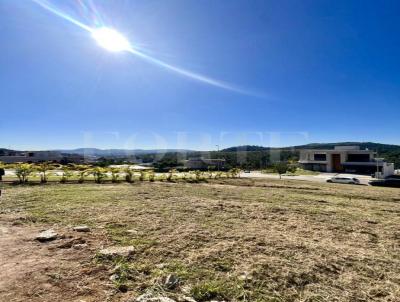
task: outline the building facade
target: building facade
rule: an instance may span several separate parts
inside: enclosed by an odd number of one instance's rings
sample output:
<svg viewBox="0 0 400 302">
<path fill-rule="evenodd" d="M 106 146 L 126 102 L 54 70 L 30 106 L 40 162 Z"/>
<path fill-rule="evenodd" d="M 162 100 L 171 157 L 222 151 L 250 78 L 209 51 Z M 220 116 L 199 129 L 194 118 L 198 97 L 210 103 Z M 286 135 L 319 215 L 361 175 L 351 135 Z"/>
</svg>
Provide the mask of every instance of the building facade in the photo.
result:
<svg viewBox="0 0 400 302">
<path fill-rule="evenodd" d="M 385 162 L 384 160 L 376 157 L 376 152 L 367 149 L 362 151 L 359 146 L 335 146 L 334 149 L 304 149 L 300 151 L 300 158 L 299 162 L 304 170 L 308 170 L 324 172 L 350 173 L 367 174 L 376 174 L 377 177 L 385 177 L 394 174 L 394 164 Z"/>
<path fill-rule="evenodd" d="M 60 152 L 52 151 L 29 151 L 25 152 L 17 151 L 13 151 L 1 156 L 0 157 L 0 162 L 7 163 L 14 163 L 21 162 L 30 163 L 47 162 L 45 161 L 59 162 L 61 161 L 63 157 L 61 153 Z"/>
</svg>

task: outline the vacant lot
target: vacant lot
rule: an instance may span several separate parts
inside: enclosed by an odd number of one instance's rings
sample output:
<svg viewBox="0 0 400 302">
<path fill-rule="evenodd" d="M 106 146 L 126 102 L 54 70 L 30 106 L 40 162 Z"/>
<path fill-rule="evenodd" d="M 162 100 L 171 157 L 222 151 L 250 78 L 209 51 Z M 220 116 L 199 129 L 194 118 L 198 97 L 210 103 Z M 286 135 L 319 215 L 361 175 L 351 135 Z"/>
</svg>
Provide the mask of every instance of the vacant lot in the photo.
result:
<svg viewBox="0 0 400 302">
<path fill-rule="evenodd" d="M 105 185 L 85 184 L 59 184 L 39 186 L 8 186 L 4 188 L 0 203 L 0 301 L 134 301 L 140 294 L 151 292 L 180 301 L 244 301 L 400 301 L 400 190 L 395 189 L 345 185 L 333 185 L 295 181 L 232 179 L 199 184 L 171 183 L 145 183 Z M 98 256 L 99 249 L 115 245 L 135 246 L 133 257 L 106 260 Z M 33 240 L 36 233 L 51 228 L 58 232 L 62 237 L 47 243 L 40 243 Z M 90 225 L 91 233 L 77 233 L 71 229 L 82 224 Z M 165 277 L 172 275 L 177 284 L 165 283 Z"/>
</svg>

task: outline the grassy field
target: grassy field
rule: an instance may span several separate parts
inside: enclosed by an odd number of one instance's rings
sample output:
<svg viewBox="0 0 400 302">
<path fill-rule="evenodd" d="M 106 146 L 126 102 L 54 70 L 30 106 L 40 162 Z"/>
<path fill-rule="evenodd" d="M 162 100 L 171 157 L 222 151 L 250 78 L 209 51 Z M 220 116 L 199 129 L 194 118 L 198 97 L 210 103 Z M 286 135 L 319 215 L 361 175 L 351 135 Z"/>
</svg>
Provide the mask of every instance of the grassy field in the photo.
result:
<svg viewBox="0 0 400 302">
<path fill-rule="evenodd" d="M 240 179 L 224 179 L 198 184 L 174 183 L 96 184 L 50 184 L 42 186 L 5 186 L 0 204 L 0 216 L 24 215 L 21 228 L 33 227 L 62 229 L 81 224 L 91 225 L 93 235 L 92 248 L 87 251 L 87 257 L 91 259 L 90 266 L 103 268 L 96 275 L 98 287 L 124 289 L 114 293 L 107 301 L 130 301 L 127 297 L 135 297 L 151 290 L 176 299 L 182 295 L 191 297 L 199 301 L 400 301 L 400 190 L 396 189 L 291 181 Z M 97 257 L 95 250 L 108 245 L 133 245 L 136 250 L 133 259 L 103 260 Z M 169 290 L 161 281 L 171 273 L 179 278 L 179 285 Z M 70 277 L 71 273 L 67 269 L 59 273 L 61 279 Z M 109 274 L 116 271 L 118 276 L 110 281 Z M 43 293 L 40 299 L 31 301 L 49 301 Z"/>
</svg>

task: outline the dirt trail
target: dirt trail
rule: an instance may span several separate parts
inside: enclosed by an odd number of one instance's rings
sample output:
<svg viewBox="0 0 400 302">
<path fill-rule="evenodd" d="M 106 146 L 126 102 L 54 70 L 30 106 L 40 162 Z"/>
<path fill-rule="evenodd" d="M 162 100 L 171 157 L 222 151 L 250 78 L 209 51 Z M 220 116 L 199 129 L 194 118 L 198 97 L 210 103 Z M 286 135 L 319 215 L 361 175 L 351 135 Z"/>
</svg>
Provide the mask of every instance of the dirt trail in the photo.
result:
<svg viewBox="0 0 400 302">
<path fill-rule="evenodd" d="M 0 215 L 0 301 L 14 302 L 19 301 L 83 301 L 87 302 L 94 301 L 106 301 L 105 291 L 99 289 L 106 289 L 104 284 L 100 284 L 98 278 L 101 268 L 96 268 L 91 262 L 92 251 L 90 249 L 90 238 L 82 239 L 89 243 L 87 248 L 80 250 L 72 248 L 61 248 L 62 245 L 81 236 L 65 234 L 65 238 L 46 243 L 40 243 L 34 240 L 36 234 L 43 229 L 39 227 L 23 224 L 15 225 L 18 220 Z M 83 235 L 89 238 L 91 235 Z"/>
</svg>

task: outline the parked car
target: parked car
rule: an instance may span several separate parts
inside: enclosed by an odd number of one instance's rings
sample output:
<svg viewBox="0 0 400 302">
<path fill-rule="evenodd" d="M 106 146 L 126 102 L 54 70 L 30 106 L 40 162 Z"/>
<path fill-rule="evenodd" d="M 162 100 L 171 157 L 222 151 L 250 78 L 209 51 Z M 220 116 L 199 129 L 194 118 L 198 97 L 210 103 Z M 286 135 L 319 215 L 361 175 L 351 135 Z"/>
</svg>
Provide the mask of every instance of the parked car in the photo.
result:
<svg viewBox="0 0 400 302">
<path fill-rule="evenodd" d="M 397 177 L 395 178 L 390 177 L 385 179 L 373 180 L 369 181 L 369 184 L 373 186 L 377 186 L 392 187 L 396 187 L 400 188 L 400 178 Z"/>
<path fill-rule="evenodd" d="M 359 179 L 355 178 L 347 177 L 333 177 L 327 180 L 328 183 L 334 183 L 351 184 L 360 184 L 360 183 Z"/>
</svg>

